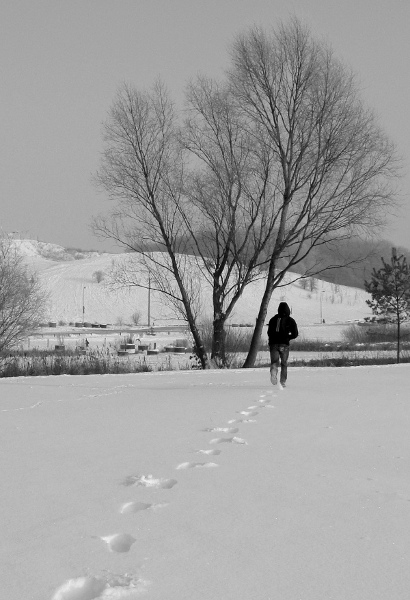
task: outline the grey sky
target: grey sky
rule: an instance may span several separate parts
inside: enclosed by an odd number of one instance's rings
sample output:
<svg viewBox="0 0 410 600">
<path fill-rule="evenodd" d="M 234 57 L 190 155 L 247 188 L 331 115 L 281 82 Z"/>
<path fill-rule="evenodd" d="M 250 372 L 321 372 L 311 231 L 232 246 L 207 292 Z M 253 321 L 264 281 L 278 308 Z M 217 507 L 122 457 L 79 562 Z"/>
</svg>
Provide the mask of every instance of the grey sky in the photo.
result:
<svg viewBox="0 0 410 600">
<path fill-rule="evenodd" d="M 396 144 L 403 161 L 404 178 L 398 183 L 404 204 L 384 235 L 393 242 L 410 247 L 410 122 L 408 116 L 410 104 L 410 75 L 407 62 L 410 56 L 410 1 L 404 0 L 214 0 L 3 0 L 0 9 L 0 65 L 1 69 L 0 118 L 0 228 L 44 241 L 85 248 L 108 248 L 90 233 L 88 226 L 92 216 L 109 208 L 109 202 L 92 186 L 91 175 L 98 167 L 101 148 L 101 125 L 118 87 L 124 80 L 142 88 L 150 86 L 158 75 L 164 80 L 176 99 L 180 102 L 186 81 L 198 72 L 217 77 L 221 75 L 229 60 L 228 48 L 235 34 L 253 24 L 269 27 L 293 14 L 301 18 L 314 33 L 326 39 L 333 47 L 336 55 L 358 74 L 364 100 L 378 114 L 381 125 Z"/>
</svg>

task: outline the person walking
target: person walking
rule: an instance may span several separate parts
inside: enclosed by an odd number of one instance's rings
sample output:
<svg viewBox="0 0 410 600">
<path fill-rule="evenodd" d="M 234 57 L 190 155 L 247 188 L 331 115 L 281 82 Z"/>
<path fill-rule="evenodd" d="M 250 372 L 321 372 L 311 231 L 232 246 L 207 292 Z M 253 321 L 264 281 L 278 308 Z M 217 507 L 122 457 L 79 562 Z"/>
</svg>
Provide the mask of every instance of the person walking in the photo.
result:
<svg viewBox="0 0 410 600">
<path fill-rule="evenodd" d="M 268 336 L 271 362 L 270 371 L 271 381 L 273 385 L 277 385 L 277 380 L 279 365 L 281 366 L 280 377 L 280 384 L 285 388 L 287 377 L 287 369 L 289 353 L 289 341 L 299 336 L 296 322 L 290 315 L 290 308 L 286 302 L 281 302 L 278 307 L 278 311 L 276 315 L 270 319 L 268 327 Z"/>
</svg>

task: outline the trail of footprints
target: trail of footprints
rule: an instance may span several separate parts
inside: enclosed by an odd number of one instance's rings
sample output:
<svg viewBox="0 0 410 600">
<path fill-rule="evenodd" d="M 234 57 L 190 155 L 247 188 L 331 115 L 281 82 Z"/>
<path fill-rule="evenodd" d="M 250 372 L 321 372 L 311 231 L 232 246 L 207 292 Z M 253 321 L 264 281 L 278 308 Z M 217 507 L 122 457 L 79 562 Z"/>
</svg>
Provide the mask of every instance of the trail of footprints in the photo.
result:
<svg viewBox="0 0 410 600">
<path fill-rule="evenodd" d="M 120 575 L 107 572 L 103 577 L 88 576 L 67 580 L 53 595 L 52 600 L 64 600 L 68 598 L 78 600 L 96 600 L 115 597 L 119 600 L 128 598 L 146 590 L 151 583 L 134 574 L 124 574 Z M 228 434 L 228 437 L 216 437 L 209 440 L 209 445 L 225 444 L 242 445 L 249 444 L 246 440 L 233 434 L 239 433 L 239 428 L 233 425 L 256 423 L 259 409 L 266 408 L 274 408 L 271 402 L 273 392 L 269 390 L 259 396 L 258 405 L 249 406 L 246 410 L 237 411 L 238 417 L 228 421 L 229 427 L 202 428 L 202 432 Z M 172 489 L 178 482 L 173 478 L 156 478 L 151 474 L 145 475 L 133 474 L 128 476 L 121 482 L 124 487 L 139 487 L 163 490 Z M 109 552 L 120 553 L 128 553 L 138 540 L 129 533 L 116 533 L 111 535 L 92 537 L 106 544 Z M 129 501 L 121 505 L 118 512 L 123 515 L 132 515 L 138 513 L 159 510 L 168 506 L 168 502 L 151 503 L 136 501 Z M 192 461 L 179 463 L 175 470 L 204 469 L 218 468 L 218 464 L 214 462 L 199 462 Z M 220 455 L 222 451 L 217 448 L 195 450 L 197 454 L 209 457 Z"/>
</svg>

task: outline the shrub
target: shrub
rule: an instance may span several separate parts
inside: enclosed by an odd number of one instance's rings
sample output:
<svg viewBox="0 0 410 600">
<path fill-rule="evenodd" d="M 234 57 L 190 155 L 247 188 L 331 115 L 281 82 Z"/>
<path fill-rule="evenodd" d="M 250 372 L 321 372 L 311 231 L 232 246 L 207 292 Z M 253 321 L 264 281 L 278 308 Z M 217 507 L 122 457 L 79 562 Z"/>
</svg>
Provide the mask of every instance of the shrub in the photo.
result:
<svg viewBox="0 0 410 600">
<path fill-rule="evenodd" d="M 316 290 L 317 288 L 317 281 L 315 278 L 311 277 L 308 280 L 308 288 L 311 292 Z"/>
<path fill-rule="evenodd" d="M 353 343 L 351 344 L 364 343 L 369 342 L 369 337 L 364 327 L 362 327 L 355 325 L 351 325 L 342 331 L 342 339 L 346 342 Z"/>
<path fill-rule="evenodd" d="M 113 374 L 147 372 L 152 370 L 145 360 L 141 362 L 126 358 L 121 358 L 104 351 L 97 350 L 87 355 L 81 355 L 72 352 L 63 354 L 49 353 L 42 351 L 38 351 L 31 353 L 16 353 L 12 355 L 0 357 L 0 377 L 35 376 L 62 375 Z"/>
<path fill-rule="evenodd" d="M 227 327 L 226 329 L 225 348 L 227 353 L 248 352 L 252 338 L 253 328 L 237 327 Z M 212 320 L 207 320 L 202 323 L 201 328 L 202 338 L 206 352 L 210 353 L 212 348 L 213 328 Z M 260 344 L 259 350 L 262 350 L 262 341 Z"/>
<path fill-rule="evenodd" d="M 396 364 L 395 356 L 387 356 L 382 353 L 366 354 L 358 350 L 353 356 L 351 353 L 345 355 L 342 353 L 338 357 L 324 355 L 322 357 L 294 359 L 293 357 L 288 367 L 341 367 L 364 366 L 394 364 Z M 406 363 L 410 362 L 410 352 L 403 352 L 401 361 Z M 269 361 L 259 363 L 257 367 L 269 367 Z"/>
<path fill-rule="evenodd" d="M 92 275 L 96 282 L 99 283 L 104 280 L 105 274 L 103 271 L 99 270 L 93 273 L 93 275 Z"/>
<path fill-rule="evenodd" d="M 135 311 L 131 316 L 132 323 L 137 326 L 140 324 L 141 320 L 141 316 L 142 316 L 140 311 Z"/>
<path fill-rule="evenodd" d="M 369 327 L 363 326 L 352 325 L 342 332 L 342 336 L 344 340 L 353 343 L 367 344 L 372 343 L 392 343 L 396 342 L 397 336 L 396 326 L 389 324 L 382 324 L 378 325 L 370 325 Z M 403 342 L 410 341 L 410 329 L 402 329 L 401 339 Z"/>
</svg>

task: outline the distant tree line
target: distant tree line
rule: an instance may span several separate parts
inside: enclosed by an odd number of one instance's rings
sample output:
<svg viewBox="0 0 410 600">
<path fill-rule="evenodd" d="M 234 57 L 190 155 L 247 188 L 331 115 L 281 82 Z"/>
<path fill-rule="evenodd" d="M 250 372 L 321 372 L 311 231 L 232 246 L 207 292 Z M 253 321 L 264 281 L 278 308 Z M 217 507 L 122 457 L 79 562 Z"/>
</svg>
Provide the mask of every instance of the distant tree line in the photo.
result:
<svg viewBox="0 0 410 600">
<path fill-rule="evenodd" d="M 305 259 L 301 260 L 295 273 L 302 273 L 309 277 L 311 273 L 319 274 L 321 279 L 335 284 L 365 289 L 365 279 L 369 277 L 372 270 L 380 266 L 381 256 L 387 256 L 391 251 L 391 242 L 387 240 L 379 240 L 354 238 L 349 240 L 336 240 L 334 243 L 315 247 Z M 148 243 L 144 248 L 145 252 L 165 251 L 163 245 L 156 245 Z M 397 252 L 405 257 L 410 263 L 410 249 L 397 245 Z M 197 250 L 190 244 L 188 239 L 184 243 L 186 254 L 195 255 Z M 198 244 L 201 245 L 201 235 L 198 235 Z M 336 265 L 336 268 L 325 268 L 330 265 Z M 129 248 L 125 251 L 130 253 L 135 251 Z M 260 268 L 264 270 L 264 265 Z"/>
</svg>

